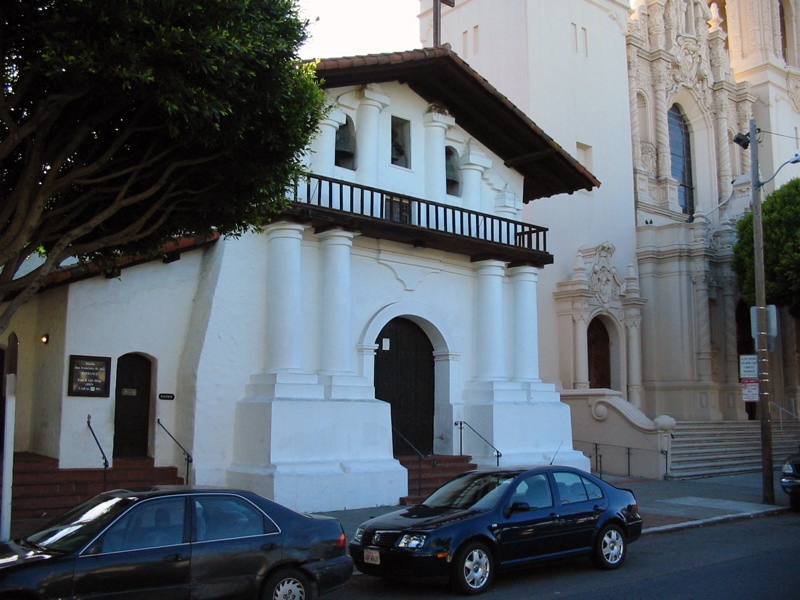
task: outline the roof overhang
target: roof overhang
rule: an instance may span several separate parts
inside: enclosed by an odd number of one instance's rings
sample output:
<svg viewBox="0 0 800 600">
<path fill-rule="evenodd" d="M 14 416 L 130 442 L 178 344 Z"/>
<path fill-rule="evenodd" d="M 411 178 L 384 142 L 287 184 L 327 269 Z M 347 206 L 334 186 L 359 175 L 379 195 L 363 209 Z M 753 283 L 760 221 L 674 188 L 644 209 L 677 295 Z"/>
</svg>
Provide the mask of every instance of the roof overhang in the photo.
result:
<svg viewBox="0 0 800 600">
<path fill-rule="evenodd" d="M 449 111 L 459 125 L 502 159 L 508 167 L 513 168 L 524 176 L 523 200 L 527 202 L 540 198 L 599 187 L 600 183 L 587 169 L 565 151 L 527 116 L 450 49 L 449 44 L 439 47 L 384 54 L 322 59 L 317 62 L 317 75 L 325 89 L 395 81 L 407 85 L 428 102 L 441 104 Z"/>
</svg>

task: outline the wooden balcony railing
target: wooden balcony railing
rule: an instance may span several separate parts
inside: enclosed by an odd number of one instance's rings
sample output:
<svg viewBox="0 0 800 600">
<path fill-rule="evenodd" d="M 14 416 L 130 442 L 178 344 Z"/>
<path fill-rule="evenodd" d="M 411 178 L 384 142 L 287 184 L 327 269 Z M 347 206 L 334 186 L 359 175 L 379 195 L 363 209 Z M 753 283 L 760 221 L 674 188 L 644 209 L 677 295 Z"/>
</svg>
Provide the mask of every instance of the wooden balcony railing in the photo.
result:
<svg viewBox="0 0 800 600">
<path fill-rule="evenodd" d="M 366 220 L 372 224 L 366 228 L 376 237 L 385 237 L 418 245 L 465 252 L 471 256 L 490 257 L 494 255 L 501 259 L 547 265 L 553 259 L 546 251 L 547 228 L 445 204 L 425 200 L 317 175 L 311 175 L 299 183 L 291 200 L 294 206 L 286 212 L 310 214 L 323 218 L 326 212 L 329 222 L 336 223 L 345 214 L 350 222 L 357 222 L 362 230 Z M 403 231 L 402 235 L 389 233 Z M 374 234 L 379 230 L 383 235 Z"/>
</svg>

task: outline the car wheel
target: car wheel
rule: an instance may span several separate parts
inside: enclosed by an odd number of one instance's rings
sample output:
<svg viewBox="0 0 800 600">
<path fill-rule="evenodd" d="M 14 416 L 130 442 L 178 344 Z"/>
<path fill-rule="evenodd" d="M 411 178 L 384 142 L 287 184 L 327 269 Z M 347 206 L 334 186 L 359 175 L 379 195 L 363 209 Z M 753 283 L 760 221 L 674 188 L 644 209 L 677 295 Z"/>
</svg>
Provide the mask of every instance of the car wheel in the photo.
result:
<svg viewBox="0 0 800 600">
<path fill-rule="evenodd" d="M 474 595 L 484 592 L 492 582 L 494 575 L 494 560 L 490 550 L 483 544 L 479 542 L 470 542 L 459 548 L 452 566 L 451 583 L 456 590 L 467 595 Z"/>
<path fill-rule="evenodd" d="M 616 569 L 622 565 L 626 556 L 627 551 L 627 547 L 625 535 L 622 529 L 616 525 L 611 524 L 602 529 L 597 539 L 592 555 L 593 563 L 599 568 L 607 570 Z"/>
<path fill-rule="evenodd" d="M 789 497 L 791 510 L 795 512 L 800 512 L 800 494 L 790 494 Z"/>
<path fill-rule="evenodd" d="M 308 579 L 304 574 L 297 570 L 293 569 L 286 569 L 273 574 L 267 582 L 262 597 L 263 600 L 312 600 L 314 596 L 312 588 Z"/>
</svg>

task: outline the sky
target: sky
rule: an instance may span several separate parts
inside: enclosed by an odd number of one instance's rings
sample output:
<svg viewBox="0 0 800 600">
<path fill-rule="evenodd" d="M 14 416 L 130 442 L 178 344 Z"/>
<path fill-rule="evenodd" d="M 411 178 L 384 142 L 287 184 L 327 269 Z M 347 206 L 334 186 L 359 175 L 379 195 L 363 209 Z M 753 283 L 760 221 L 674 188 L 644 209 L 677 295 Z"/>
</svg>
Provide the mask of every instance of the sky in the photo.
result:
<svg viewBox="0 0 800 600">
<path fill-rule="evenodd" d="M 420 47 L 418 13 L 420 9 L 420 0 L 298 0 L 300 15 L 310 21 L 309 30 L 310 38 L 299 51 L 302 59 L 335 57 L 406 50 Z"/>
</svg>

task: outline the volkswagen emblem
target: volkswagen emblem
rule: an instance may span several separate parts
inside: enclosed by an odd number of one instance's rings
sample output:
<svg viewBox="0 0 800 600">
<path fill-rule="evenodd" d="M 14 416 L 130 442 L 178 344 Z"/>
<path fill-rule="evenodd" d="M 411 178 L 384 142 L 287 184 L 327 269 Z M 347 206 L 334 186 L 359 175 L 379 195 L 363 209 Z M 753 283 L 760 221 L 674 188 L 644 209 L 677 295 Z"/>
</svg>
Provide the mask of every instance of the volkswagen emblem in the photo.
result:
<svg viewBox="0 0 800 600">
<path fill-rule="evenodd" d="M 379 543 L 380 541 L 381 536 L 379 532 L 376 532 L 373 537 L 373 543 Z"/>
</svg>

